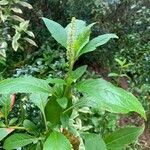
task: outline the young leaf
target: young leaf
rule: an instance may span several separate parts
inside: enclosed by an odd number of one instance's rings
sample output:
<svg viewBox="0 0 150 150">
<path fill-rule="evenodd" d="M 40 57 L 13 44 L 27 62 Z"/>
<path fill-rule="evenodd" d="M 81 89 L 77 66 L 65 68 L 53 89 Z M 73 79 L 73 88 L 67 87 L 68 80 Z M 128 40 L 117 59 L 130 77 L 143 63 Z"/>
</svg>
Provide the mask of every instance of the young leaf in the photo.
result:
<svg viewBox="0 0 150 150">
<path fill-rule="evenodd" d="M 46 18 L 43 18 L 43 20 L 46 26 L 52 35 L 53 38 L 59 43 L 63 46 L 66 47 L 67 41 L 67 34 L 65 30 L 61 25 L 56 22 Z"/>
<path fill-rule="evenodd" d="M 74 82 L 75 81 L 81 77 L 85 72 L 87 68 L 87 65 L 83 65 L 85 66 L 82 66 L 78 68 L 71 73 L 71 78 Z"/>
<path fill-rule="evenodd" d="M 82 136 L 84 140 L 85 145 L 85 149 L 88 150 L 107 150 L 105 142 L 103 140 L 100 135 L 92 133 L 84 133 Z"/>
<path fill-rule="evenodd" d="M 144 109 L 141 104 L 134 95 L 122 89 L 117 87 L 106 81 L 102 79 L 89 79 L 81 82 L 77 85 L 77 89 L 81 92 L 86 93 L 87 97 L 87 101 L 91 101 L 91 103 L 93 102 L 94 108 L 96 103 L 97 108 L 101 108 L 114 113 L 126 113 L 134 111 L 138 113 L 143 117 L 146 119 L 146 117 Z M 91 106 L 92 108 L 92 105 Z"/>
<path fill-rule="evenodd" d="M 13 131 L 14 131 L 14 129 L 6 128 L 0 128 L 0 141 L 1 141 L 8 135 Z"/>
<path fill-rule="evenodd" d="M 61 149 L 66 150 L 72 150 L 71 146 L 72 147 L 69 141 L 62 133 L 56 132 L 52 132 L 48 138 L 47 139 L 45 143 L 44 142 L 44 146 L 43 150 L 63 150 Z"/>
<path fill-rule="evenodd" d="M 141 135 L 144 130 L 144 128 L 142 127 L 125 127 L 127 128 L 120 129 L 106 136 L 104 140 L 106 143 L 108 150 L 121 150 L 123 149 L 128 145 L 132 143 L 137 140 L 140 135 Z"/>
<path fill-rule="evenodd" d="M 65 97 L 61 97 L 63 98 L 57 98 L 57 101 L 60 106 L 64 109 L 66 108 L 68 103 L 68 99 Z"/>
<path fill-rule="evenodd" d="M 12 149 L 16 149 L 20 147 L 23 147 L 30 144 L 34 142 L 37 142 L 37 138 L 32 136 L 28 134 L 19 133 L 15 133 L 17 134 L 14 134 L 8 137 L 5 141 L 3 147 L 5 149 L 10 149 L 8 150 Z"/>
<path fill-rule="evenodd" d="M 21 78 L 7 79 L 6 79 L 2 81 L 0 81 L 0 94 L 5 94 L 22 93 L 44 93 L 49 94 L 51 91 L 51 89 L 47 82 L 44 80 L 33 77 L 19 77 Z"/>
<path fill-rule="evenodd" d="M 84 47 L 83 48 L 80 52 L 79 51 L 78 57 L 85 53 L 93 51 L 98 47 L 105 44 L 106 43 L 112 38 L 117 38 L 119 37 L 114 34 L 103 34 L 105 35 L 101 35 L 93 39 Z"/>
<path fill-rule="evenodd" d="M 85 28 L 84 29 L 77 37 L 73 45 L 74 49 L 74 50 L 76 53 L 76 59 L 78 56 L 78 54 L 80 51 L 89 41 L 91 31 L 91 27 L 96 23 L 93 23 L 89 25 Z"/>
<path fill-rule="evenodd" d="M 81 34 L 86 27 L 86 22 L 85 21 L 76 19 L 75 22 L 75 29 L 76 31 L 75 34 L 76 39 L 78 35 Z M 68 35 L 69 32 L 70 34 L 71 23 L 69 23 L 65 29 Z"/>
</svg>

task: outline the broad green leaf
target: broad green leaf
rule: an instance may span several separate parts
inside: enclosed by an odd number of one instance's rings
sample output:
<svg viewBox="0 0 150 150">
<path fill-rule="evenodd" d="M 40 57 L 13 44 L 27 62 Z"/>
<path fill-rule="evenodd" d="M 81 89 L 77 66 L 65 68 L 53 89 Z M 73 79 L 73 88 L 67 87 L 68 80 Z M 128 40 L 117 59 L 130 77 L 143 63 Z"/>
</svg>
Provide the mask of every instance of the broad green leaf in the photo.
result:
<svg viewBox="0 0 150 150">
<path fill-rule="evenodd" d="M 56 132 L 52 132 L 48 138 L 47 139 L 45 143 L 44 142 L 44 146 L 43 150 L 63 150 L 61 149 L 66 150 L 72 150 L 71 146 L 72 147 L 69 141 L 62 133 Z"/>
<path fill-rule="evenodd" d="M 91 31 L 91 27 L 96 23 L 93 23 L 89 25 L 85 28 L 84 29 L 80 34 L 79 32 L 79 34 L 75 40 L 75 42 L 73 44 L 74 50 L 76 53 L 76 59 L 78 56 L 78 54 L 80 51 L 89 41 Z"/>
<path fill-rule="evenodd" d="M 92 133 L 84 133 L 82 136 L 84 140 L 85 148 L 87 150 L 107 150 L 105 142 L 103 140 L 100 135 Z"/>
<path fill-rule="evenodd" d="M 32 39 L 28 38 L 22 38 L 32 45 L 37 46 L 35 47 L 39 47 L 37 45 Z"/>
<path fill-rule="evenodd" d="M 77 85 L 77 89 L 81 92 L 85 93 L 87 97 L 85 97 L 85 102 L 87 98 L 88 103 L 92 104 L 92 102 L 95 108 L 95 106 L 98 108 L 104 109 L 111 112 L 116 113 L 126 113 L 134 111 L 138 113 L 143 117 L 146 119 L 146 117 L 144 109 L 141 104 L 136 97 L 132 94 L 122 89 L 117 87 L 110 83 L 102 79 L 89 79 L 81 82 Z M 92 108 L 92 105 L 91 106 Z"/>
<path fill-rule="evenodd" d="M 75 81 L 81 77 L 85 72 L 87 68 L 87 65 L 83 65 L 85 66 L 82 66 L 73 71 L 72 71 L 71 75 L 71 79 L 74 81 Z"/>
<path fill-rule="evenodd" d="M 0 81 L 0 94 L 6 94 L 23 93 L 43 93 L 50 94 L 51 90 L 51 89 L 47 82 L 44 80 L 33 77 L 20 77 L 18 78 L 6 79 L 2 81 Z"/>
<path fill-rule="evenodd" d="M 4 117 L 7 118 L 9 114 L 11 107 L 11 102 L 10 95 L 2 95 L 2 97 L 0 97 L 0 106 L 2 106 L 2 107 L 1 111 Z"/>
<path fill-rule="evenodd" d="M 101 35 L 93 39 L 84 47 L 83 48 L 79 53 L 78 56 L 81 56 L 82 54 L 96 50 L 96 48 L 100 46 L 105 44 L 106 43 L 112 38 L 117 38 L 119 37 L 114 34 L 103 34 L 105 35 Z"/>
<path fill-rule="evenodd" d="M 33 102 L 42 112 L 43 114 L 44 112 L 44 110 L 46 105 L 48 101 L 48 98 L 49 94 L 45 93 L 38 93 L 34 94 L 34 93 L 30 95 L 30 99 L 32 103 Z"/>
<path fill-rule="evenodd" d="M 66 108 L 68 103 L 68 99 L 65 97 L 61 97 L 63 98 L 57 98 L 57 101 L 60 106 L 64 109 Z"/>
<path fill-rule="evenodd" d="M 7 138 L 4 143 L 3 148 L 6 149 L 10 149 L 8 150 L 15 149 L 16 149 L 20 147 L 23 147 L 34 142 L 37 142 L 38 141 L 37 138 L 32 136 L 28 134 L 18 133 L 16 133 L 12 135 Z"/>
<path fill-rule="evenodd" d="M 46 18 L 43 18 L 43 20 L 46 26 L 54 39 L 63 46 L 66 47 L 67 41 L 67 34 L 65 30 L 61 25 L 56 22 Z"/>
<path fill-rule="evenodd" d="M 127 128 L 120 129 L 106 136 L 104 140 L 107 146 L 108 150 L 121 150 L 123 149 L 128 145 L 132 143 L 137 140 L 139 136 L 143 133 L 144 129 L 143 127 L 125 127 Z"/>
<path fill-rule="evenodd" d="M 13 131 L 14 131 L 14 129 L 6 128 L 0 128 L 0 141 L 1 141 L 8 135 Z"/>
</svg>

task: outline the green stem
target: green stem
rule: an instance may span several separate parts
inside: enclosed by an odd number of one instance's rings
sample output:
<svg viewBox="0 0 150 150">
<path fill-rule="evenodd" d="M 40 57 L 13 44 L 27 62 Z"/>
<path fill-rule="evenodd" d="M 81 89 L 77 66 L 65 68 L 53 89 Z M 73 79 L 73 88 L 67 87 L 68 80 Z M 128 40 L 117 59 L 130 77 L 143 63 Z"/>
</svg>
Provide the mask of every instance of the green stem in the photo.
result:
<svg viewBox="0 0 150 150">
<path fill-rule="evenodd" d="M 47 120 L 46 121 L 46 116 L 44 112 L 44 110 L 41 112 L 43 113 L 43 117 L 46 130 L 47 131 L 48 131 Z"/>
<path fill-rule="evenodd" d="M 17 129 L 22 130 L 26 130 L 26 128 L 24 127 L 14 126 L 10 126 L 8 127 L 2 127 L 4 128 Z"/>
</svg>

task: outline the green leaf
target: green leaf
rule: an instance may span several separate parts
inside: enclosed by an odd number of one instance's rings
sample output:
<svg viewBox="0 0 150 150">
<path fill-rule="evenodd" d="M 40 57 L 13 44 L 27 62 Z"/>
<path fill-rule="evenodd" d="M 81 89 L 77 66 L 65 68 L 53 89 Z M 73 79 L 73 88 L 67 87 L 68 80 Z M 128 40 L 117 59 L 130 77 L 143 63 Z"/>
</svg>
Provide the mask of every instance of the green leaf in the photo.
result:
<svg viewBox="0 0 150 150">
<path fill-rule="evenodd" d="M 65 85 L 66 83 L 63 79 L 55 78 L 49 78 L 45 80 L 48 81 L 46 82 L 53 84 L 60 84 Z"/>
<path fill-rule="evenodd" d="M 31 31 L 26 31 L 26 32 L 30 37 L 35 38 L 35 36 L 33 32 Z"/>
<path fill-rule="evenodd" d="M 0 5 L 7 5 L 9 3 L 8 0 L 1 0 L 0 3 Z"/>
<path fill-rule="evenodd" d="M 93 39 L 79 52 L 78 56 L 81 56 L 82 54 L 96 50 L 96 48 L 100 46 L 105 44 L 106 43 L 112 38 L 117 38 L 119 37 L 114 34 L 103 34 L 105 35 L 101 35 Z"/>
<path fill-rule="evenodd" d="M 75 33 L 75 37 L 77 38 L 79 34 L 83 32 L 83 31 L 86 27 L 86 22 L 85 21 L 76 19 L 75 22 L 75 28 L 76 32 Z M 65 29 L 67 33 L 70 33 L 71 23 L 69 23 Z"/>
<path fill-rule="evenodd" d="M 24 19 L 16 15 L 12 15 L 11 18 L 17 21 L 21 22 L 26 21 Z"/>
<path fill-rule="evenodd" d="M 84 29 L 77 37 L 75 40 L 75 42 L 73 44 L 74 50 L 76 53 L 76 59 L 78 56 L 78 54 L 80 51 L 89 41 L 91 31 L 91 27 L 96 23 L 93 23 L 89 25 L 85 28 Z"/>
<path fill-rule="evenodd" d="M 105 142 L 103 140 L 100 135 L 92 133 L 84 133 L 82 136 L 84 140 L 85 145 L 85 149 L 88 150 L 107 150 Z"/>
<path fill-rule="evenodd" d="M 127 146 L 128 145 L 132 143 L 137 140 L 139 136 L 143 133 L 144 129 L 143 127 L 125 127 L 127 128 L 120 129 L 106 136 L 104 140 L 105 140 L 108 150 L 121 150 Z"/>
<path fill-rule="evenodd" d="M 53 96 L 51 97 L 50 97 L 48 102 L 45 108 L 45 113 L 47 122 L 48 121 L 50 121 L 51 124 L 55 125 L 59 123 L 60 121 L 60 117 L 62 113 L 62 108 L 58 103 L 56 100 L 58 99 L 54 96 Z"/>
<path fill-rule="evenodd" d="M 23 93 L 43 93 L 50 94 L 51 90 L 51 89 L 47 82 L 44 80 L 33 77 L 20 77 L 18 78 L 6 79 L 2 81 L 0 81 L 0 94 L 6 94 Z"/>
<path fill-rule="evenodd" d="M 30 95 L 30 99 L 32 103 L 33 102 L 42 112 L 43 114 L 44 112 L 44 110 L 46 105 L 48 101 L 48 98 L 49 94 L 45 93 L 38 93 L 34 94 L 34 93 Z"/>
<path fill-rule="evenodd" d="M 22 14 L 23 13 L 21 9 L 16 7 L 10 9 L 12 10 L 12 11 L 16 13 Z"/>
<path fill-rule="evenodd" d="M 87 97 L 84 98 L 87 103 L 91 103 L 90 104 L 92 108 L 92 102 L 95 108 L 95 106 L 98 108 L 104 109 L 111 112 L 116 113 L 126 113 L 134 111 L 138 113 L 143 117 L 146 119 L 146 117 L 144 109 L 141 104 L 136 97 L 132 94 L 122 89 L 117 87 L 110 83 L 102 79 L 89 79 L 81 82 L 77 85 L 77 89 L 81 92 L 85 93 Z"/>
<path fill-rule="evenodd" d="M 63 98 L 57 98 L 57 101 L 60 106 L 64 109 L 66 108 L 68 103 L 68 99 L 65 97 L 61 97 Z"/>
<path fill-rule="evenodd" d="M 43 150 L 63 150 L 61 149 L 66 150 L 72 150 L 71 146 L 72 147 L 68 139 L 62 134 L 58 132 L 52 132 L 48 138 L 47 139 L 45 143 L 44 142 L 44 146 Z"/>
<path fill-rule="evenodd" d="M 33 8 L 31 4 L 30 4 L 26 2 L 20 1 L 17 3 L 23 6 L 23 7 L 27 7 L 28 9 L 32 9 Z"/>
<path fill-rule="evenodd" d="M 52 35 L 53 38 L 59 43 L 63 46 L 66 47 L 67 43 L 67 34 L 65 30 L 61 25 L 56 22 L 46 18 L 42 18 L 46 26 Z"/>
<path fill-rule="evenodd" d="M 21 36 L 22 35 L 18 32 L 17 31 L 13 37 L 12 44 L 13 49 L 16 51 L 18 50 L 19 46 L 18 40 L 19 40 Z"/>
<path fill-rule="evenodd" d="M 28 134 L 17 133 L 15 134 L 14 134 L 8 137 L 5 141 L 3 147 L 5 149 L 10 149 L 8 150 L 15 149 L 16 149 L 20 147 L 23 147 L 30 144 L 34 142 L 36 143 L 37 142 L 37 138 L 34 137 Z"/>
<path fill-rule="evenodd" d="M 109 72 L 108 77 L 118 77 L 120 75 L 116 73 L 110 73 Z"/>
<path fill-rule="evenodd" d="M 0 106 L 2 106 L 2 107 L 1 111 L 5 118 L 7 118 L 9 114 L 11 107 L 11 102 L 10 95 L 3 95 L 0 99 Z"/>
<path fill-rule="evenodd" d="M 29 133 L 34 133 L 32 134 L 37 133 L 37 128 L 35 124 L 29 120 L 25 119 L 27 120 L 24 120 L 23 125 L 27 130 Z"/>
<path fill-rule="evenodd" d="M 8 135 L 13 131 L 14 131 L 14 129 L 6 128 L 0 128 L 0 141 L 1 141 Z"/>
<path fill-rule="evenodd" d="M 35 47 L 39 47 L 37 45 L 32 39 L 28 38 L 22 38 L 32 45 L 37 46 Z"/>
<path fill-rule="evenodd" d="M 85 66 L 82 66 L 73 71 L 72 71 L 71 75 L 71 79 L 74 81 L 75 81 L 81 77 L 85 72 L 87 68 L 87 65 L 83 65 Z"/>
</svg>

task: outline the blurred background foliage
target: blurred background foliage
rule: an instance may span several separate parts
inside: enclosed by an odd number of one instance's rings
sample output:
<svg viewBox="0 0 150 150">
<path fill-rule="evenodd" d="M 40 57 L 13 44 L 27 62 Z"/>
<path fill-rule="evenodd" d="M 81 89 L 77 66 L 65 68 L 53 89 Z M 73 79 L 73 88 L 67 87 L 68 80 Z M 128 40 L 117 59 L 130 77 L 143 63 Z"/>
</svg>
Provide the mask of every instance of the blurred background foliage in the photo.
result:
<svg viewBox="0 0 150 150">
<path fill-rule="evenodd" d="M 4 20 L 1 19 L 0 24 L 0 80 L 12 76 L 16 77 L 24 75 L 31 75 L 43 78 L 50 76 L 54 77 L 63 76 L 66 68 L 66 61 L 64 49 L 53 40 L 43 23 L 41 17 L 46 17 L 56 21 L 65 26 L 68 24 L 73 16 L 79 19 L 85 20 L 88 23 L 96 22 L 96 24 L 93 28 L 92 36 L 96 36 L 104 33 L 115 33 L 119 36 L 119 40 L 115 41 L 111 41 L 107 44 L 99 48 L 94 52 L 81 57 L 81 59 L 77 62 L 76 67 L 79 64 L 88 64 L 89 66 L 86 76 L 101 76 L 128 90 L 132 91 L 139 98 L 146 110 L 149 117 L 150 114 L 150 35 L 150 5 L 149 0 L 73 0 L 28 0 L 29 5 L 25 7 L 19 6 L 16 3 L 22 0 L 12 0 L 9 9 L 16 7 L 24 13 L 20 13 L 8 10 L 7 5 L 3 6 L 0 6 L 0 13 L 3 12 L 10 16 L 18 15 L 25 20 L 30 20 L 25 30 L 21 30 L 21 37 L 23 38 L 28 35 L 30 37 L 35 38 L 33 41 L 18 39 L 20 46 L 14 51 L 11 43 L 16 32 L 16 28 L 13 26 L 19 26 L 20 22 L 13 20 L 11 16 Z M 107 130 L 102 132 L 114 131 L 118 124 L 118 118 L 111 114 L 106 114 L 102 119 L 100 112 L 96 112 L 94 111 L 86 113 L 79 112 L 83 125 L 90 126 L 89 129 L 95 132 L 100 132 L 103 126 Z M 116 60 L 116 58 L 121 61 L 126 60 L 126 64 L 131 64 L 121 68 Z M 113 73 L 120 74 L 120 68 L 123 75 L 118 77 L 117 81 L 115 76 L 108 77 L 108 73 Z M 137 146 L 133 146 L 134 150 L 138 149 Z M 148 126 L 150 124 L 150 120 L 148 116 Z M 99 125 L 101 121 L 103 124 Z M 28 9 L 32 7 L 34 9 Z"/>
</svg>

